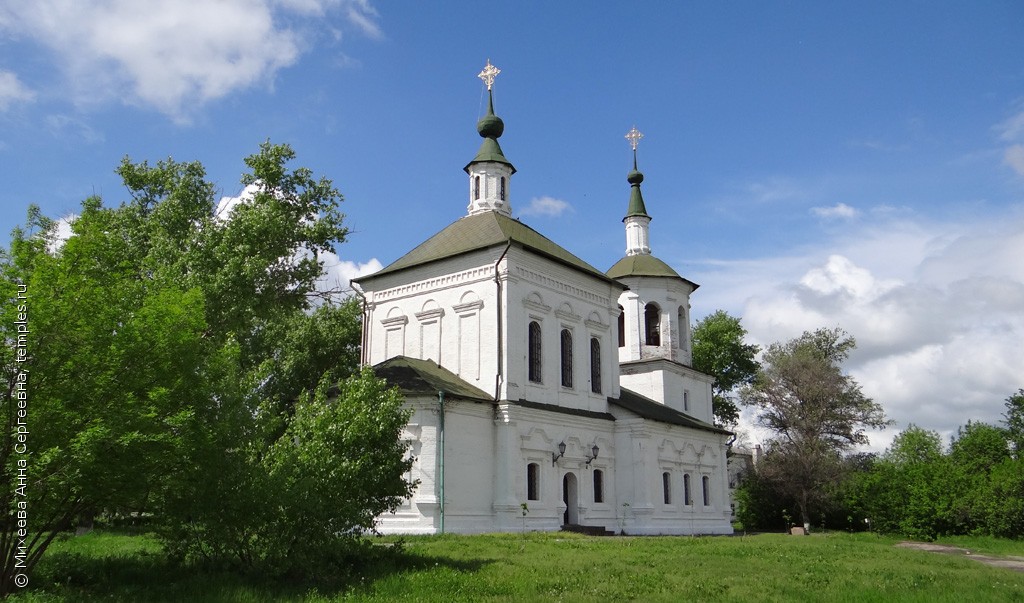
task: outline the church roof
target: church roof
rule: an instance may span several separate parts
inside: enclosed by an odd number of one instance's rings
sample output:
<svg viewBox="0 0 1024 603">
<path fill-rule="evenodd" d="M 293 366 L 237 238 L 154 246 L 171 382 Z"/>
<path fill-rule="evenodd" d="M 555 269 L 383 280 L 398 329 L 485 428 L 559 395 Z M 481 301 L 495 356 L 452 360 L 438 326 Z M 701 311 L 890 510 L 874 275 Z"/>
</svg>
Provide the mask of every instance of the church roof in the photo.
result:
<svg viewBox="0 0 1024 603">
<path fill-rule="evenodd" d="M 680 276 L 676 271 L 663 261 L 650 254 L 627 255 L 621 259 L 607 271 L 607 276 L 617 279 L 634 276 L 667 277 L 681 279 L 691 285 L 695 290 L 700 286 Z"/>
<path fill-rule="evenodd" d="M 376 375 L 387 380 L 389 384 L 399 387 L 404 395 L 417 394 L 436 396 L 442 390 L 446 396 L 460 398 L 474 401 L 489 402 L 493 401 L 493 397 L 482 390 L 468 383 L 457 375 L 432 361 L 411 358 L 403 356 L 397 356 L 375 365 L 373 369 Z"/>
<path fill-rule="evenodd" d="M 609 398 L 609 403 L 635 413 L 643 418 L 666 423 L 718 433 L 727 434 L 732 432 L 694 418 L 686 414 L 654 401 L 626 388 L 620 388 L 620 395 L 618 399 Z"/>
<path fill-rule="evenodd" d="M 353 280 L 359 282 L 402 270 L 475 251 L 512 243 L 602 280 L 615 282 L 606 275 L 523 223 L 496 211 L 489 211 L 464 217 L 456 221 L 377 273 Z"/>
</svg>

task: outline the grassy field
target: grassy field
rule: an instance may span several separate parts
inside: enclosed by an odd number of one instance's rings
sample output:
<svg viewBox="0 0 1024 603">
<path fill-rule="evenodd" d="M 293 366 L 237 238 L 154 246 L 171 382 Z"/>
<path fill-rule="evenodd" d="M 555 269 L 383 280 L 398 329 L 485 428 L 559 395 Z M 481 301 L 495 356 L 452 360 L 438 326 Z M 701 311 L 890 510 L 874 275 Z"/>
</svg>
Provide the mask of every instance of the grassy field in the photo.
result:
<svg viewBox="0 0 1024 603">
<path fill-rule="evenodd" d="M 151 537 L 96 533 L 60 541 L 32 576 L 31 587 L 15 596 L 14 601 L 198 601 L 247 603 L 269 601 L 615 601 L 939 601 L 1024 601 L 1024 573 L 984 566 L 965 557 L 896 548 L 897 539 L 837 533 L 799 537 L 774 534 L 728 537 L 627 537 L 599 538 L 560 533 L 549 534 L 419 537 L 406 539 L 400 548 L 386 546 L 394 541 L 382 541 L 380 557 L 356 577 L 325 576 L 312 583 L 281 583 L 199 567 L 181 568 L 169 563 Z M 1024 542 L 958 538 L 947 543 L 987 554 L 1024 556 Z"/>
</svg>

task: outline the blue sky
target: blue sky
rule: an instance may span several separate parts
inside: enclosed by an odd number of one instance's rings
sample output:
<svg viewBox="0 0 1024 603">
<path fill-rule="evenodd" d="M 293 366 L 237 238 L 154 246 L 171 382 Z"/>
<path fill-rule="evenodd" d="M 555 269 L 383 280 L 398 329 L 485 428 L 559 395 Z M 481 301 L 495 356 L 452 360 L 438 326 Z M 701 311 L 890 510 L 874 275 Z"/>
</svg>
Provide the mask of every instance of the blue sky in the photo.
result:
<svg viewBox="0 0 1024 603">
<path fill-rule="evenodd" d="M 300 164 L 334 180 L 346 197 L 343 207 L 353 232 L 329 270 L 340 279 L 391 261 L 465 213 L 469 190 L 462 169 L 480 145 L 474 124 L 486 108 L 484 87 L 476 76 L 488 58 L 502 70 L 495 85 L 496 111 L 507 124 L 501 145 L 518 170 L 510 189 L 514 214 L 591 264 L 605 270 L 622 255 L 631 153 L 623 135 L 635 124 L 645 135 L 638 148 L 654 253 L 701 286 L 692 300 L 695 317 L 721 308 L 742 317 L 753 341 L 764 345 L 822 326 L 843 326 L 861 344 L 848 368 L 903 429 L 910 422 L 947 434 L 970 419 L 998 422 L 1005 397 L 1024 386 L 1024 33 L 1024 5 L 1019 2 L 425 3 L 358 0 L 115 0 L 80 2 L 41 0 L 0 10 L 0 231 L 22 222 L 29 202 L 55 217 L 74 213 L 82 199 L 96 193 L 113 205 L 127 197 L 113 170 L 122 158 L 201 160 L 224 196 L 238 196 L 244 157 L 266 139 L 293 144 Z M 873 448 L 885 447 L 894 429 L 873 437 Z"/>
</svg>

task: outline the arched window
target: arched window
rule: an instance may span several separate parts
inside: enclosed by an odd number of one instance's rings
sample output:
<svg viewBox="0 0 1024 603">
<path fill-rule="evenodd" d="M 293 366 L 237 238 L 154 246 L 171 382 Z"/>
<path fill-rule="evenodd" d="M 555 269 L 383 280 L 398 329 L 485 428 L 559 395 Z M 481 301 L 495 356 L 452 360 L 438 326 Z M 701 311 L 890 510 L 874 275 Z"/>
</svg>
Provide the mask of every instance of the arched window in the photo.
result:
<svg viewBox="0 0 1024 603">
<path fill-rule="evenodd" d="M 679 306 L 678 311 L 678 331 L 679 335 L 678 348 L 682 350 L 686 347 L 687 334 L 688 330 L 688 325 L 685 311 L 683 306 Z"/>
<path fill-rule="evenodd" d="M 528 346 L 529 360 L 528 364 L 529 380 L 536 383 L 542 383 L 542 357 L 541 334 L 541 327 L 537 321 L 531 321 L 529 325 L 528 334 Z"/>
<path fill-rule="evenodd" d="M 506 179 L 503 175 L 500 180 L 500 200 L 505 202 L 506 198 Z"/>
<path fill-rule="evenodd" d="M 625 316 L 624 309 L 620 304 L 618 307 L 619 312 L 618 319 L 618 347 L 625 347 Z"/>
<path fill-rule="evenodd" d="M 645 339 L 646 345 L 655 346 L 660 346 L 660 309 L 657 304 L 650 303 L 646 305 L 644 314 L 645 318 Z"/>
<path fill-rule="evenodd" d="M 474 200 L 480 200 L 480 176 L 474 176 Z"/>
<path fill-rule="evenodd" d="M 602 392 L 601 371 L 601 355 L 600 342 L 598 338 L 592 336 L 590 344 L 590 360 L 591 386 L 592 392 L 600 394 Z"/>
<path fill-rule="evenodd" d="M 671 504 L 671 474 L 668 472 L 663 472 L 662 479 L 663 477 L 663 500 L 664 504 Z"/>
<path fill-rule="evenodd" d="M 540 499 L 540 486 L 539 482 L 540 478 L 540 469 L 538 463 L 529 463 L 527 469 L 527 500 L 535 501 Z"/>
<path fill-rule="evenodd" d="M 562 329 L 561 334 L 561 386 L 569 388 L 573 387 L 573 345 L 571 332 L 567 329 Z"/>
<path fill-rule="evenodd" d="M 594 487 L 594 503 L 603 503 L 603 471 L 595 469 L 593 473 Z"/>
<path fill-rule="evenodd" d="M 703 506 L 710 506 L 710 478 L 707 476 L 703 476 L 702 479 L 703 501 Z"/>
<path fill-rule="evenodd" d="M 691 485 L 691 477 L 688 473 L 683 475 L 684 493 L 684 504 L 688 506 L 693 504 L 692 498 Z"/>
</svg>

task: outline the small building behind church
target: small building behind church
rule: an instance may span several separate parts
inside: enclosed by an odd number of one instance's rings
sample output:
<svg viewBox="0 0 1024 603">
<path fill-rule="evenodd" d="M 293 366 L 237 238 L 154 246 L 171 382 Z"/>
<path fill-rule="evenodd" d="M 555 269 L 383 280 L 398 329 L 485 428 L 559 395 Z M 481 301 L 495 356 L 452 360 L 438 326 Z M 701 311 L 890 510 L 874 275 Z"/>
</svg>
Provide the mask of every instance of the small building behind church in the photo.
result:
<svg viewBox="0 0 1024 603">
<path fill-rule="evenodd" d="M 634 128 L 627 137 L 634 148 L 625 218 L 625 256 L 604 273 L 512 216 L 512 178 L 516 170 L 498 145 L 505 126 L 494 111 L 491 87 L 498 70 L 489 64 L 480 75 L 488 87 L 488 112 L 476 125 L 483 144 L 466 167 L 469 200 L 466 214 L 379 272 L 354 280 L 364 299 L 362 361 L 402 390 L 413 414 L 405 432 L 416 460 L 410 477 L 420 482 L 413 495 L 394 513 L 380 517 L 378 529 L 385 533 L 469 533 L 586 528 L 626 534 L 732 534 L 726 453 L 732 433 L 713 425 L 711 377 L 691 368 L 690 295 L 699 287 L 650 253 L 649 216 L 640 189 L 644 177 L 636 165 L 637 142 L 642 135 Z"/>
</svg>

